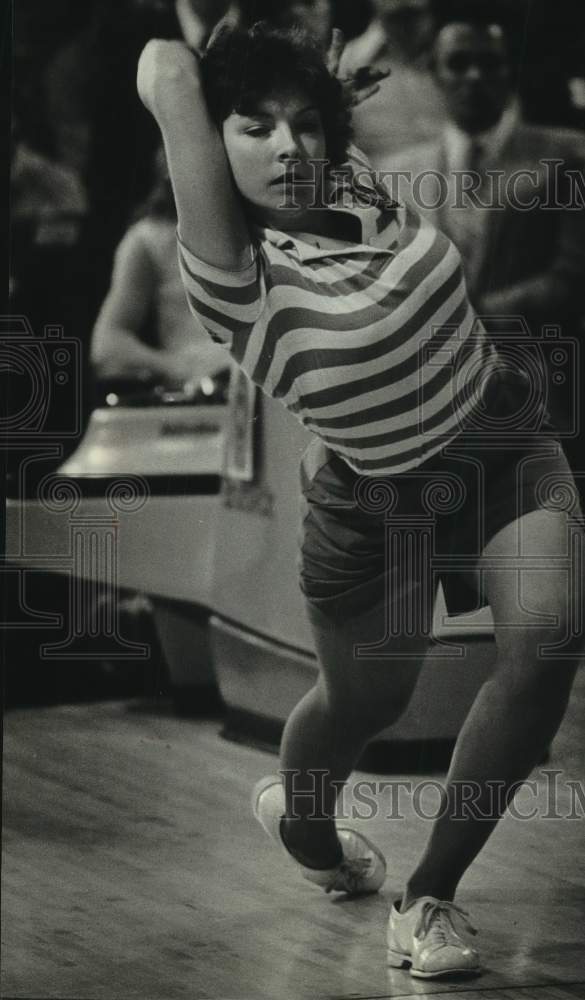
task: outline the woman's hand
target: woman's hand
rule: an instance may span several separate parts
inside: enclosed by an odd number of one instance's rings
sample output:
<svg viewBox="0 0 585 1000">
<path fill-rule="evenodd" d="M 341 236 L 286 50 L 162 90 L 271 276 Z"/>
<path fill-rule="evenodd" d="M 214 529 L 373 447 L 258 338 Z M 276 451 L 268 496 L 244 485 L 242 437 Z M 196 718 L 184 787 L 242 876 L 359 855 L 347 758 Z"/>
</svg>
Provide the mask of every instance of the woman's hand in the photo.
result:
<svg viewBox="0 0 585 1000">
<path fill-rule="evenodd" d="M 346 43 L 343 33 L 336 27 L 333 31 L 332 43 L 327 56 L 327 65 L 330 73 L 339 80 L 347 94 L 351 106 L 355 107 L 378 92 L 380 88 L 380 81 L 390 76 L 390 70 L 373 69 L 369 66 L 361 67 L 347 77 L 340 77 L 340 66 Z"/>
<path fill-rule="evenodd" d="M 153 39 L 147 43 L 139 59 L 137 74 L 137 89 L 142 102 L 159 122 L 166 110 L 175 111 L 183 98 L 199 86 L 199 73 L 197 59 L 192 51 L 184 42 Z"/>
</svg>

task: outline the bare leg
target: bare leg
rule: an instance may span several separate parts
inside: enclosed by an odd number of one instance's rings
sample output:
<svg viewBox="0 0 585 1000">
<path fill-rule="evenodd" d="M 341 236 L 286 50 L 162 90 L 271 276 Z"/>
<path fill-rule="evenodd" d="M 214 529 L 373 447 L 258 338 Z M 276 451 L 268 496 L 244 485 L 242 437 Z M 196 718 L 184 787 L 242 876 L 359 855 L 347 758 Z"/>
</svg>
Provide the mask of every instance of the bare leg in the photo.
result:
<svg viewBox="0 0 585 1000">
<path fill-rule="evenodd" d="M 285 781 L 288 818 L 283 822 L 282 833 L 289 849 L 301 862 L 311 867 L 328 868 L 339 862 L 340 848 L 333 819 L 337 794 L 355 766 L 367 741 L 398 718 L 407 704 L 417 680 L 428 640 L 425 636 L 392 642 L 392 658 L 383 653 L 374 659 L 355 659 L 354 645 L 373 643 L 384 635 L 385 603 L 357 617 L 334 619 L 310 608 L 310 614 L 320 665 L 319 681 L 295 708 L 286 724 L 281 749 L 281 769 L 290 775 Z M 310 821 L 311 814 L 328 818 Z M 398 659 L 399 654 L 409 654 L 412 658 Z M 315 771 L 322 772 L 322 777 L 316 776 Z"/>
<path fill-rule="evenodd" d="M 458 738 L 445 789 L 445 812 L 436 822 L 422 860 L 408 882 L 403 906 L 425 894 L 450 901 L 454 895 L 459 881 L 488 838 L 515 790 L 516 783 L 525 780 L 552 740 L 563 718 L 583 644 L 582 634 L 574 635 L 562 652 L 573 654 L 571 659 L 545 657 L 538 647 L 560 641 L 583 618 L 570 609 L 583 607 L 580 574 L 572 579 L 566 570 L 549 565 L 545 572 L 548 558 L 568 556 L 566 515 L 539 509 L 505 528 L 488 545 L 480 562 L 496 627 L 497 665 L 494 674 L 481 689 Z M 525 568 L 520 573 L 496 567 L 497 559 L 521 552 L 525 555 L 542 556 L 541 569 Z M 458 810 L 461 816 L 461 792 L 463 786 L 473 794 L 473 808 L 467 808 L 464 819 L 452 819 Z M 493 782 L 502 782 L 500 802 L 493 794 Z M 553 612 L 557 617 L 557 625 L 545 621 Z"/>
</svg>

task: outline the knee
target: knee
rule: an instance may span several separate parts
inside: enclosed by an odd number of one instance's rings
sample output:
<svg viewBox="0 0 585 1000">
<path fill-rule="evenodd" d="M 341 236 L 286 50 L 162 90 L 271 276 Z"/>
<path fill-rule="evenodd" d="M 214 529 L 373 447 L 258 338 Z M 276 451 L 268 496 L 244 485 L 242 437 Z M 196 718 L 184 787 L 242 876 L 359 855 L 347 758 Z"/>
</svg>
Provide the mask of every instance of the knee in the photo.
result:
<svg viewBox="0 0 585 1000">
<path fill-rule="evenodd" d="M 354 691 L 329 691 L 326 696 L 329 711 L 340 731 L 345 733 L 358 741 L 367 739 L 372 737 L 388 726 L 394 723 L 403 713 L 410 699 L 410 691 L 401 688 L 394 691 L 389 691 L 382 696 L 377 693 L 362 689 L 358 692 Z"/>
<path fill-rule="evenodd" d="M 585 629 L 582 621 L 578 621 L 569 609 L 560 609 L 555 612 L 548 611 L 546 616 L 550 620 L 541 622 L 517 628 L 511 627 L 507 629 L 505 634 L 498 637 L 500 644 L 514 654 L 518 661 L 533 660 L 544 665 L 552 661 L 573 658 L 579 659 L 585 648 Z"/>
<path fill-rule="evenodd" d="M 560 694 L 570 688 L 577 668 L 585 653 L 585 635 L 581 629 L 575 629 L 568 616 L 558 615 L 554 624 L 518 629 L 508 629 L 505 636 L 497 635 L 498 659 L 496 674 L 521 693 L 532 693 L 541 698 L 556 693 Z"/>
</svg>

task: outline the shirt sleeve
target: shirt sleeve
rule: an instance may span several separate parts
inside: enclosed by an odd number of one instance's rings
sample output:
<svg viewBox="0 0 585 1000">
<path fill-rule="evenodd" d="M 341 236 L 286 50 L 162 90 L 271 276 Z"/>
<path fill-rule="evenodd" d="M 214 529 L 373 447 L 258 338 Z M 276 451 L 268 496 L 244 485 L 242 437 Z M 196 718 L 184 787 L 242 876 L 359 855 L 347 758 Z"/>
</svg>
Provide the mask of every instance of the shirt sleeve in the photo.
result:
<svg viewBox="0 0 585 1000">
<path fill-rule="evenodd" d="M 266 297 L 261 253 L 257 249 L 253 260 L 247 268 L 235 271 L 225 270 L 208 264 L 195 257 L 177 235 L 180 272 L 190 309 L 214 341 L 230 349 L 238 337 L 248 334 L 261 315 Z"/>
</svg>

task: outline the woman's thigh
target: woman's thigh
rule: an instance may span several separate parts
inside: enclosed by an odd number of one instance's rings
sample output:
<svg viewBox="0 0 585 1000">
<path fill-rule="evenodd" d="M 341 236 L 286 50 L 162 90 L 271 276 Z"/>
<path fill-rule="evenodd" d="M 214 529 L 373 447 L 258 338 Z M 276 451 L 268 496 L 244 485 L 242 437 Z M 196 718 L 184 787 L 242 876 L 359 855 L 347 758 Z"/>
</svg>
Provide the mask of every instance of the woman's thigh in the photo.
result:
<svg viewBox="0 0 585 1000">
<path fill-rule="evenodd" d="M 416 684 L 429 642 L 429 632 L 405 629 L 402 635 L 396 635 L 395 622 L 388 605 L 388 600 L 385 596 L 381 601 L 364 611 L 349 616 L 345 610 L 336 615 L 331 608 L 326 612 L 308 603 L 308 611 L 318 658 L 322 684 L 332 705 L 341 708 L 352 707 L 355 711 L 385 718 L 399 713 L 407 705 Z M 414 587 L 411 593 L 411 600 L 414 604 L 420 599 L 419 588 Z"/>
<path fill-rule="evenodd" d="M 301 504 L 302 524 L 300 559 L 300 578 L 320 668 L 320 684 L 330 704 L 347 718 L 350 711 L 372 720 L 397 714 L 406 705 L 415 686 L 429 642 L 433 619 L 434 579 L 424 537 L 410 523 L 400 539 L 395 530 L 391 546 L 384 511 L 372 510 L 359 503 L 354 490 L 359 477 L 341 469 L 335 457 L 331 455 L 305 489 Z"/>
<path fill-rule="evenodd" d="M 577 520 L 561 510 L 538 509 L 524 515 L 498 531 L 485 547 L 478 564 L 478 572 L 493 614 L 498 649 L 512 668 L 526 664 L 526 653 L 546 665 L 564 660 L 575 661 L 583 648 L 584 618 L 583 612 L 584 600 L 583 575 L 585 567 L 585 535 Z"/>
</svg>

